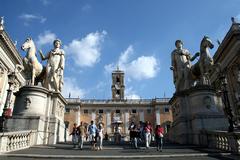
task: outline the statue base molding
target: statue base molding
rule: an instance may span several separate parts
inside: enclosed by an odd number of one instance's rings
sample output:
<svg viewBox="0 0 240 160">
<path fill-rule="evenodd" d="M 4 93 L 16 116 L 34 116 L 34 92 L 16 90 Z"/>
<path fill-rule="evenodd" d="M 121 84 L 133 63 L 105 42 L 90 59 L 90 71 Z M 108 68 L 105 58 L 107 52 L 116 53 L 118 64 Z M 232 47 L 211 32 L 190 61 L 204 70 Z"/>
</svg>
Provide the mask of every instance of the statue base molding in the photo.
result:
<svg viewBox="0 0 240 160">
<path fill-rule="evenodd" d="M 222 105 L 221 97 L 218 97 L 214 89 L 207 85 L 203 85 L 201 86 L 196 86 L 189 89 L 174 94 L 170 101 L 172 107 L 173 117 L 173 123 L 169 135 L 171 141 L 176 142 L 182 144 L 193 144 L 198 145 L 200 140 L 200 132 L 203 130 L 227 130 L 228 126 L 228 123 L 226 118 L 221 107 Z"/>
</svg>

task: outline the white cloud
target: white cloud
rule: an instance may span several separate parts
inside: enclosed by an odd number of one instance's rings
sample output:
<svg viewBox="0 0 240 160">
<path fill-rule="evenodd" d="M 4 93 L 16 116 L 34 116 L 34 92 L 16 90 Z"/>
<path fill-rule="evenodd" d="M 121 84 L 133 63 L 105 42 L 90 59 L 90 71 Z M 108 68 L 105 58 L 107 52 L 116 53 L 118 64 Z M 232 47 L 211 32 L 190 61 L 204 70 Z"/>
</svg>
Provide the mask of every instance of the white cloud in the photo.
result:
<svg viewBox="0 0 240 160">
<path fill-rule="evenodd" d="M 125 99 L 141 99 L 139 95 L 135 94 L 132 94 L 124 96 L 127 98 Z"/>
<path fill-rule="evenodd" d="M 105 65 L 104 68 L 107 73 L 110 73 L 117 68 L 116 67 L 113 63 L 111 64 Z M 121 67 L 121 69 L 122 69 L 122 68 Z"/>
<path fill-rule="evenodd" d="M 46 6 L 46 5 L 50 4 L 50 1 L 48 0 L 39 0 L 43 3 L 42 4 Z"/>
<path fill-rule="evenodd" d="M 64 80 L 63 95 L 65 97 L 69 97 L 69 92 L 71 96 L 71 98 L 83 98 L 86 92 L 84 92 L 86 91 L 78 87 L 78 83 L 75 78 L 65 77 Z"/>
<path fill-rule="evenodd" d="M 53 44 L 53 42 L 56 38 L 56 35 L 50 31 L 45 31 L 45 32 L 39 35 L 37 40 L 36 43 L 39 48 L 44 45 L 49 44 Z"/>
<path fill-rule="evenodd" d="M 119 58 L 119 65 L 123 65 L 128 62 L 130 55 L 132 55 L 134 51 L 132 45 L 131 45 L 122 53 L 121 54 Z"/>
<path fill-rule="evenodd" d="M 142 57 L 138 57 L 135 61 L 134 59 L 130 64 L 128 64 L 127 68 L 127 72 L 135 79 L 141 80 L 142 79 L 147 79 L 155 77 L 157 73 L 158 69 L 158 64 L 156 58 L 152 56 L 146 57 L 148 56 L 140 56 Z"/>
<path fill-rule="evenodd" d="M 82 38 L 81 40 L 75 39 L 69 44 L 65 46 L 64 47 L 64 51 L 65 49 L 66 53 L 70 54 L 74 61 L 76 65 L 80 66 L 81 67 L 91 67 L 100 60 L 101 50 L 101 46 L 107 33 L 106 31 L 102 31 L 102 32 L 89 33 L 86 37 Z"/>
<path fill-rule="evenodd" d="M 21 15 L 20 14 L 19 18 L 22 19 L 25 26 L 28 26 L 30 23 L 31 22 L 36 20 L 40 22 L 40 23 L 44 23 L 47 19 L 46 18 L 42 16 L 38 16 L 33 14 L 27 14 L 25 13 Z"/>
<path fill-rule="evenodd" d="M 86 5 L 82 6 L 81 10 L 84 12 L 86 12 L 92 9 L 92 6 L 88 4 L 84 4 Z"/>
<path fill-rule="evenodd" d="M 156 76 L 159 69 L 159 64 L 157 60 L 154 56 L 141 56 L 134 60 L 130 61 L 130 56 L 135 53 L 131 44 L 120 56 L 117 63 L 122 71 L 123 69 L 128 77 L 131 78 L 138 80 L 153 78 Z M 105 71 L 110 72 L 112 72 L 115 68 L 116 70 L 116 63 L 112 63 L 112 64 L 105 65 Z"/>
<path fill-rule="evenodd" d="M 135 92 L 132 88 L 132 87 L 128 88 L 127 88 L 125 92 L 126 96 L 125 94 L 125 98 L 130 99 L 140 99 L 141 97 L 135 93 Z"/>
</svg>

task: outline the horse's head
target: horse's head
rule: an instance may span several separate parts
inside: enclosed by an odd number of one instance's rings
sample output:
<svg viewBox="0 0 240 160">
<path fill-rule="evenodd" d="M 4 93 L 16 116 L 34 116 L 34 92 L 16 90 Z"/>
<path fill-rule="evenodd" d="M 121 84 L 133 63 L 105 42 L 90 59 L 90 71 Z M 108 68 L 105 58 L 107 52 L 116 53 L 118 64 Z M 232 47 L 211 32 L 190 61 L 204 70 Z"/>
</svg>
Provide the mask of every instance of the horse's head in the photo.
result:
<svg viewBox="0 0 240 160">
<path fill-rule="evenodd" d="M 201 42 L 201 47 L 206 48 L 210 48 L 211 50 L 214 46 L 212 42 L 209 37 L 205 36 L 204 37 Z"/>
<path fill-rule="evenodd" d="M 21 49 L 25 51 L 30 48 L 35 46 L 33 42 L 32 38 L 28 37 L 23 44 L 22 43 Z"/>
</svg>

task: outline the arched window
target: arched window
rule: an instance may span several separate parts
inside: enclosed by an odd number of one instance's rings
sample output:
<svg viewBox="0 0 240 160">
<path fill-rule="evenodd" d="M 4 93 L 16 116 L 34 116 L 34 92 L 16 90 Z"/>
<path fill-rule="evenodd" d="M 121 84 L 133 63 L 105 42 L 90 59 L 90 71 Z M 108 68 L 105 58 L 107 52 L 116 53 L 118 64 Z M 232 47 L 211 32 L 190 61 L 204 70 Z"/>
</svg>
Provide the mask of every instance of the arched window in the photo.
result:
<svg viewBox="0 0 240 160">
<path fill-rule="evenodd" d="M 120 83 L 120 79 L 117 75 L 116 80 L 117 81 L 115 82 Z"/>
</svg>

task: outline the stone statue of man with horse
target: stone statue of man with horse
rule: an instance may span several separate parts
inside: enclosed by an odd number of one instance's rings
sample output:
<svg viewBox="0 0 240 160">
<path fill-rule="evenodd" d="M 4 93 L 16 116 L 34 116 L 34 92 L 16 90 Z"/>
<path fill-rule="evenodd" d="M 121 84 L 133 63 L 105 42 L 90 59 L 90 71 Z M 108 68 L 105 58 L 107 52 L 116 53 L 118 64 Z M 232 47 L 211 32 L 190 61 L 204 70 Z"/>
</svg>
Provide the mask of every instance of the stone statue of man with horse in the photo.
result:
<svg viewBox="0 0 240 160">
<path fill-rule="evenodd" d="M 58 39 L 53 42 L 54 47 L 45 57 L 42 52 L 43 51 L 39 51 L 42 60 L 48 60 L 47 66 L 45 68 L 38 60 L 36 54 L 36 47 L 32 39 L 31 38 L 27 38 L 25 42 L 24 42 L 22 46 L 22 50 L 26 51 L 26 55 L 23 59 L 24 70 L 27 76 L 27 85 L 37 85 L 40 81 L 44 87 L 52 91 L 62 92 L 63 82 L 63 73 L 65 61 L 64 56 L 64 52 L 61 48 L 60 50 L 61 43 L 62 42 Z"/>
<path fill-rule="evenodd" d="M 183 43 L 180 39 L 175 42 L 176 48 L 172 53 L 171 55 L 172 59 L 172 66 L 169 68 L 174 71 L 173 72 L 173 77 L 176 90 L 176 92 L 185 90 L 195 85 L 210 85 L 209 74 L 213 68 L 214 65 L 213 60 L 210 54 L 209 49 L 212 49 L 214 46 L 211 40 L 206 36 L 205 35 L 201 42 L 200 47 L 200 52 L 197 52 L 192 58 L 189 51 L 185 49 L 183 49 Z M 199 55 L 199 59 L 193 66 L 190 61 L 194 61 L 194 59 L 198 57 Z"/>
</svg>

